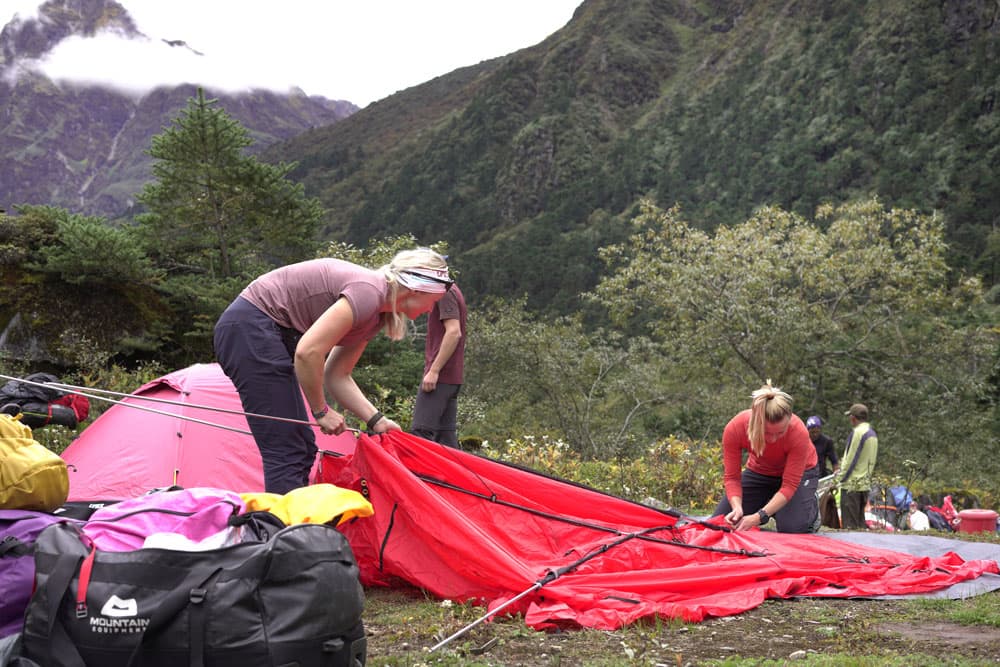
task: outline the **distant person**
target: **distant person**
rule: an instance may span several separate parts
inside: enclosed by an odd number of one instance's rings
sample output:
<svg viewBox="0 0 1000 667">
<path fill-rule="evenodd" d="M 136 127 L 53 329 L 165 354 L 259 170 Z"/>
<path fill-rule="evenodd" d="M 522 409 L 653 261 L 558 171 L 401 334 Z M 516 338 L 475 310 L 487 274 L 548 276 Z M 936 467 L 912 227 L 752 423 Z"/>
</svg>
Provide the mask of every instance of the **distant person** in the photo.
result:
<svg viewBox="0 0 1000 667">
<path fill-rule="evenodd" d="M 376 433 L 400 429 L 399 424 L 387 418 L 364 396 L 351 374 L 367 343 L 381 330 L 393 340 L 404 338 L 408 320 L 430 311 L 452 283 L 444 257 L 426 247 L 398 252 L 391 262 L 375 270 L 328 257 L 280 267 L 253 280 L 218 319 L 214 334 L 215 353 L 225 373 L 232 379 L 247 413 L 291 419 L 300 423 L 248 416 L 248 423 L 262 458 L 266 492 L 282 494 L 307 484 L 317 449 L 313 430 L 307 421 L 310 414 L 325 435 L 341 433 L 345 428 L 345 417 L 327 405 L 327 394 L 342 408 L 351 412 Z"/>
<path fill-rule="evenodd" d="M 878 444 L 877 435 L 869 423 L 868 408 L 862 404 L 853 404 L 845 414 L 850 420 L 852 431 L 842 461 L 844 467 L 836 474 L 835 480 L 841 490 L 840 497 L 842 526 L 847 529 L 864 530 L 867 526 L 865 520 L 865 508 L 872 487 L 873 473 L 877 458 Z"/>
<path fill-rule="evenodd" d="M 907 524 L 910 530 L 918 531 L 931 530 L 929 516 L 920 510 L 916 502 L 912 501 L 909 504 L 909 511 L 907 517 Z"/>
<path fill-rule="evenodd" d="M 458 397 L 463 381 L 467 314 L 464 296 L 457 285 L 453 285 L 434 306 L 428 316 L 428 325 L 425 346 L 425 362 L 423 378 L 417 394 L 413 418 L 412 432 L 420 437 L 453 447 L 459 447 L 457 432 L 457 413 Z"/>
<path fill-rule="evenodd" d="M 741 412 L 726 424 L 722 438 L 725 494 L 712 516 L 725 515 L 727 522 L 737 531 L 765 525 L 774 517 L 777 531 L 785 533 L 807 533 L 816 530 L 818 517 L 817 484 L 819 474 L 816 453 L 804 424 L 792 411 L 792 397 L 768 382 L 752 393 L 752 408 Z M 749 451 L 746 468 L 741 471 L 743 451 Z"/>
<path fill-rule="evenodd" d="M 836 453 L 833 439 L 822 432 L 823 421 L 819 416 L 813 415 L 807 419 L 806 424 L 810 438 L 816 450 L 821 479 L 839 470 L 839 460 Z"/>
</svg>

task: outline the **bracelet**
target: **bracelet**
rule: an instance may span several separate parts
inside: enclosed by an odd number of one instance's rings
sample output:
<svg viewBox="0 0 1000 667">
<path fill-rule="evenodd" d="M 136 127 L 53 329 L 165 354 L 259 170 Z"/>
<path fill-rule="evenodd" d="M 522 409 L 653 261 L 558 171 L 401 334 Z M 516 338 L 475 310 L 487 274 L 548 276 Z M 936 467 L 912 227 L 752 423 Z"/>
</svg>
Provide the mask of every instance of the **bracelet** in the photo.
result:
<svg viewBox="0 0 1000 667">
<path fill-rule="evenodd" d="M 327 404 L 321 409 L 311 413 L 314 419 L 320 419 L 326 415 L 329 412 L 330 408 Z"/>
<path fill-rule="evenodd" d="M 366 424 L 368 432 L 374 432 L 374 428 L 380 420 L 384 418 L 382 411 L 377 411 L 372 417 L 367 420 Z"/>
</svg>

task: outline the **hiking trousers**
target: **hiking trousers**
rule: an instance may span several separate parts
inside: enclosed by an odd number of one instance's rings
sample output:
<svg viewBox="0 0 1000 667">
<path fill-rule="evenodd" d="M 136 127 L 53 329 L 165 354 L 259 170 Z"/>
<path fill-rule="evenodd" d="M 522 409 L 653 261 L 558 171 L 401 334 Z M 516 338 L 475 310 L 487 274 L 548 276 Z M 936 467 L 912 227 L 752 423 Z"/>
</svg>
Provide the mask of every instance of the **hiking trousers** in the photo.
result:
<svg viewBox="0 0 1000 667">
<path fill-rule="evenodd" d="M 785 506 L 774 515 L 776 530 L 783 533 L 805 533 L 814 532 L 818 527 L 818 500 L 816 494 L 820 468 L 816 466 L 804 472 L 799 485 L 792 497 Z M 741 479 L 742 489 L 742 504 L 745 516 L 757 512 L 781 489 L 782 478 L 763 475 L 744 468 Z M 724 496 L 715 510 L 712 516 L 726 515 L 732 510 L 729 500 Z"/>
<path fill-rule="evenodd" d="M 457 434 L 457 398 L 462 386 L 457 384 L 438 383 L 433 392 L 426 392 L 421 389 L 417 394 L 413 418 L 412 433 L 425 439 L 457 448 L 459 444 Z"/>
<path fill-rule="evenodd" d="M 842 489 L 840 496 L 842 525 L 844 529 L 861 530 L 867 530 L 868 527 L 865 518 L 865 508 L 868 502 L 869 495 L 869 491 L 850 491 Z"/>
<path fill-rule="evenodd" d="M 306 425 L 310 420 L 294 369 L 294 348 L 288 340 L 288 333 L 257 307 L 238 296 L 217 321 L 214 332 L 215 354 L 223 370 L 237 388 L 245 412 L 294 419 L 305 423 L 298 424 L 258 417 L 248 417 L 247 421 L 261 455 L 264 477 L 265 491 L 281 495 L 308 484 L 308 478 L 316 456 L 315 435 L 311 427 Z"/>
</svg>

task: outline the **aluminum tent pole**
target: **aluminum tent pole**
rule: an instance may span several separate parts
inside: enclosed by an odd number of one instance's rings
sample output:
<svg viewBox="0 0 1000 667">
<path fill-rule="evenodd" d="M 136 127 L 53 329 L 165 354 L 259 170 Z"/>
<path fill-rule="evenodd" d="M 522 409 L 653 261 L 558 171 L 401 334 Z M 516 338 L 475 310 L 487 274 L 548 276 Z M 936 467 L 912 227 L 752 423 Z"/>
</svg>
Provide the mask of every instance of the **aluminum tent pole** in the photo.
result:
<svg viewBox="0 0 1000 667">
<path fill-rule="evenodd" d="M 611 542 L 607 543 L 585 555 L 576 561 L 556 570 L 551 570 L 541 579 L 535 582 L 532 586 L 458 631 L 429 649 L 430 653 L 456 639 L 508 606 L 557 579 L 588 561 L 629 540 L 657 531 L 671 529 L 673 526 L 655 526 L 644 530 L 627 534 Z"/>
</svg>

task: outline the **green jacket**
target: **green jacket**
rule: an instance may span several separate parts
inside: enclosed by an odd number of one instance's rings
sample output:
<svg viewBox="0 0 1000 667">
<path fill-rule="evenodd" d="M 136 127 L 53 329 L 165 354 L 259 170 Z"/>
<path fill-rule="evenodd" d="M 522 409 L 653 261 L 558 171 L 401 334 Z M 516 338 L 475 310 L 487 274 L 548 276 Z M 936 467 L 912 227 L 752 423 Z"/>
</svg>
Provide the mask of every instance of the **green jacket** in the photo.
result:
<svg viewBox="0 0 1000 667">
<path fill-rule="evenodd" d="M 842 489 L 850 491 L 868 491 L 872 488 L 873 472 L 876 463 L 878 447 L 877 435 L 868 422 L 861 422 L 853 430 L 844 455 L 841 461 L 841 469 L 836 479 Z"/>
</svg>

